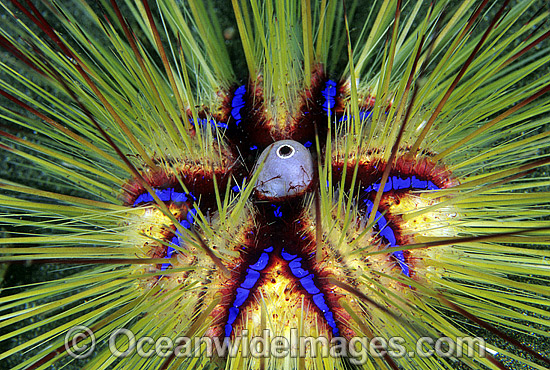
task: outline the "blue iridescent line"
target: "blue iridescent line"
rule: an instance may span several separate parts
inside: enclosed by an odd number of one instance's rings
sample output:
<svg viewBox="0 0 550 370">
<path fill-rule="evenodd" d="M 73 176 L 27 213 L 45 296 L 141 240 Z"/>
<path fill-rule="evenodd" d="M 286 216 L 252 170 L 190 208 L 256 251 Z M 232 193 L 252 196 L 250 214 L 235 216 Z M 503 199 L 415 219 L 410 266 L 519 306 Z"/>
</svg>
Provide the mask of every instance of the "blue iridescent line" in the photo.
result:
<svg viewBox="0 0 550 370">
<path fill-rule="evenodd" d="M 339 336 L 339 329 L 337 328 L 334 316 L 327 304 L 324 295 L 316 285 L 313 279 L 316 275 L 302 268 L 302 258 L 287 252 L 283 249 L 281 253 L 281 256 L 284 260 L 289 262 L 288 265 L 293 275 L 298 278 L 302 286 L 312 297 L 314 303 L 324 315 L 326 321 L 331 328 L 334 336 Z"/>
<path fill-rule="evenodd" d="M 240 311 L 238 307 L 242 306 L 249 296 L 250 295 L 250 291 L 257 283 L 261 275 L 261 271 L 266 268 L 269 262 L 269 253 L 273 252 L 274 248 L 272 246 L 265 249 L 255 263 L 247 268 L 244 282 L 236 290 L 236 295 L 233 302 L 233 306 L 229 308 L 229 313 L 226 325 L 224 327 L 225 333 L 225 337 L 230 337 L 233 330 L 233 324 L 236 320 Z"/>
<path fill-rule="evenodd" d="M 209 124 L 213 127 L 216 128 L 221 128 L 225 129 L 228 127 L 227 123 L 223 122 L 217 122 L 216 120 L 212 119 L 209 120 L 205 118 L 200 120 L 200 118 L 197 120 L 200 126 L 205 126 Z M 194 126 L 195 124 L 193 118 L 189 117 L 189 119 L 190 123 Z"/>
<path fill-rule="evenodd" d="M 398 247 L 395 235 L 393 230 L 388 225 L 387 221 L 383 215 L 377 210 L 375 217 L 375 221 L 376 219 L 379 232 L 379 234 L 383 237 L 389 242 L 391 247 Z M 397 251 L 392 253 L 398 262 L 402 271 L 402 273 L 408 277 L 410 277 L 410 269 L 406 263 L 403 251 Z M 373 202 L 368 199 L 363 200 L 367 206 L 367 215 L 371 213 L 373 206 Z"/>
<path fill-rule="evenodd" d="M 181 226 L 189 230 L 194 221 L 197 211 L 196 209 L 190 209 L 187 213 L 185 220 L 180 221 Z M 171 244 L 178 247 L 181 247 L 181 240 L 183 240 L 183 237 L 179 230 L 176 228 L 175 234 L 171 240 Z M 168 246 L 165 258 L 170 259 L 177 250 L 171 246 Z M 161 266 L 161 271 L 166 270 L 172 263 L 163 263 Z"/>
<path fill-rule="evenodd" d="M 246 187 L 244 186 L 246 182 L 247 178 L 248 177 L 244 177 L 242 183 L 242 185 L 235 185 L 231 188 L 233 192 L 238 193 L 244 190 L 245 190 Z"/>
<path fill-rule="evenodd" d="M 361 110 L 359 113 L 360 121 L 365 120 L 371 116 L 372 112 L 371 110 L 367 111 Z M 347 121 L 348 120 L 348 116 L 344 114 L 339 120 L 339 122 Z"/>
<path fill-rule="evenodd" d="M 171 188 L 164 189 L 153 189 L 161 201 L 186 202 L 189 200 L 196 201 L 196 197 L 191 193 L 178 192 Z M 189 230 L 194 222 L 197 211 L 196 209 L 189 209 L 185 219 L 181 220 L 180 225 Z M 146 203 L 154 202 L 153 196 L 149 193 L 145 193 L 138 196 L 133 205 L 134 207 Z M 179 248 L 181 246 L 180 242 L 183 237 L 177 228 L 174 237 L 171 238 L 171 243 Z M 169 260 L 177 250 L 168 245 L 165 257 L 163 257 Z M 161 266 L 161 271 L 165 270 L 172 264 L 168 263 L 163 263 Z"/>
<path fill-rule="evenodd" d="M 402 190 L 406 189 L 419 190 L 436 190 L 441 189 L 431 181 L 427 180 L 421 180 L 417 178 L 413 175 L 414 176 L 403 178 L 395 176 L 388 177 L 386 184 L 385 184 L 383 192 L 387 192 L 391 190 Z M 377 192 L 380 186 L 379 182 L 372 184 L 363 190 L 366 192 Z"/>
<path fill-rule="evenodd" d="M 235 120 L 236 122 L 236 126 L 240 125 L 241 119 L 241 109 L 245 106 L 245 102 L 243 98 L 245 93 L 246 93 L 246 87 L 244 84 L 235 90 L 234 96 L 231 102 L 231 108 L 232 106 L 231 115 Z"/>
<path fill-rule="evenodd" d="M 196 197 L 191 193 L 178 192 L 171 188 L 162 189 L 154 188 L 155 193 L 161 201 L 183 202 L 187 202 L 189 200 L 196 201 Z M 154 202 L 153 196 L 147 192 L 138 196 L 134 202 L 133 207 L 137 206 L 144 203 Z"/>
<path fill-rule="evenodd" d="M 329 80 L 325 83 L 325 87 L 321 92 L 322 96 L 326 99 L 325 100 L 322 105 L 323 110 L 328 114 L 330 110 L 331 110 L 335 107 L 337 89 L 336 88 L 337 84 L 335 81 Z"/>
<path fill-rule="evenodd" d="M 324 101 L 322 105 L 323 110 L 328 114 L 332 111 L 336 104 L 337 84 L 334 80 L 328 80 L 325 84 L 325 88 L 321 92 L 322 96 L 324 97 Z M 367 110 L 368 111 L 362 110 L 359 113 L 360 120 L 365 120 L 370 117 L 373 111 Z M 349 117 L 347 115 L 343 115 L 339 120 L 339 122 L 347 121 Z"/>
<path fill-rule="evenodd" d="M 393 190 L 415 189 L 424 190 L 435 190 L 440 189 L 432 181 L 426 180 L 421 180 L 414 176 L 403 178 L 396 176 L 389 176 L 382 192 L 387 192 Z M 377 210 L 375 217 L 380 235 L 386 239 L 390 244 L 391 247 L 398 247 L 394 232 L 388 224 L 384 216 Z M 404 275 L 410 278 L 410 271 L 409 267 L 406 263 L 403 251 L 396 251 L 391 254 L 396 258 Z M 378 191 L 380 187 L 380 183 L 378 182 L 372 184 L 363 190 L 366 192 L 374 192 Z M 367 206 L 367 214 L 371 213 L 373 206 L 373 202 L 368 199 L 363 200 Z"/>
<path fill-rule="evenodd" d="M 271 204 L 271 207 L 274 208 L 273 212 L 275 217 L 280 218 L 282 218 L 283 214 L 281 210 L 281 206 L 280 206 L 276 204 Z"/>
</svg>

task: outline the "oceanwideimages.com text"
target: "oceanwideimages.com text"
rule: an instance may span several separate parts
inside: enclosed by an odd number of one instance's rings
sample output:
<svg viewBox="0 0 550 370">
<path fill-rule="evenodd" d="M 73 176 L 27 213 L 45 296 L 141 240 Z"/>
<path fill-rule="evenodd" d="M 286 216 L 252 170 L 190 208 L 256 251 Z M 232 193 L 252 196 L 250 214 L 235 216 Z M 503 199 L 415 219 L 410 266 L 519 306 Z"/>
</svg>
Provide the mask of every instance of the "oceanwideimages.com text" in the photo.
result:
<svg viewBox="0 0 550 370">
<path fill-rule="evenodd" d="M 156 356 L 164 358 L 173 357 L 210 357 L 279 358 L 303 358 L 330 357 L 337 358 L 346 357 L 354 364 L 364 364 L 371 358 L 380 358 L 389 356 L 393 358 L 412 357 L 427 357 L 436 356 L 445 358 L 478 357 L 485 357 L 485 342 L 483 338 L 475 337 L 440 338 L 420 337 L 412 344 L 403 337 L 382 338 L 354 337 L 350 339 L 339 337 L 330 338 L 322 337 L 298 336 L 298 329 L 290 329 L 290 336 L 272 336 L 271 331 L 266 328 L 261 336 L 250 336 L 248 330 L 243 330 L 240 335 L 233 338 L 187 337 L 183 336 L 175 338 L 163 336 L 156 338 L 145 336 L 138 337 L 129 329 L 119 328 L 108 337 L 108 348 L 112 355 L 119 358 L 124 358 L 135 355 L 145 358 Z M 86 358 L 95 351 L 96 340 L 93 332 L 85 326 L 78 326 L 70 329 L 65 338 L 65 349 L 73 358 Z"/>
</svg>

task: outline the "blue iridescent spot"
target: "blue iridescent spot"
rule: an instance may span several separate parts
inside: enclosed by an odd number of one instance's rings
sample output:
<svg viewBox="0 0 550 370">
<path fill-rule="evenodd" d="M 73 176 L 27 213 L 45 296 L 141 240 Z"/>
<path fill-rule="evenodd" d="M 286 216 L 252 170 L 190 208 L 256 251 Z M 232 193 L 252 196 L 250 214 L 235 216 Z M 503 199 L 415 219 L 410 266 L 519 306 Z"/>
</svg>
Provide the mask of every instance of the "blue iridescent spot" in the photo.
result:
<svg viewBox="0 0 550 370">
<path fill-rule="evenodd" d="M 170 259 L 172 256 L 176 251 L 175 249 L 168 245 L 166 254 L 167 255 L 163 258 Z M 179 242 L 179 238 L 176 236 L 174 236 L 171 240 L 172 243 L 178 246 L 180 245 Z M 172 265 L 169 263 L 163 263 L 161 266 L 161 270 L 163 271 L 167 269 L 167 268 Z"/>
<path fill-rule="evenodd" d="M 416 190 L 414 189 L 423 190 L 436 190 L 441 189 L 431 181 L 427 180 L 421 180 L 414 176 L 403 178 L 397 176 L 393 176 L 389 177 L 384 187 L 384 192 L 392 190 L 404 190 L 409 189 Z M 368 186 L 363 190 L 366 192 L 378 191 L 380 185 L 379 181 Z"/>
<path fill-rule="evenodd" d="M 242 288 L 237 288 L 236 291 L 237 292 L 234 303 L 233 302 L 234 307 L 238 308 L 239 307 L 243 304 L 248 297 L 250 293 L 250 291 L 246 289 Z"/>
<path fill-rule="evenodd" d="M 311 274 L 299 280 L 305 290 L 310 294 L 313 295 L 320 293 L 320 290 L 316 287 L 314 282 L 313 280 L 314 274 Z"/>
<path fill-rule="evenodd" d="M 415 188 L 421 189 L 425 189 L 427 186 L 427 181 L 418 179 L 413 175 L 411 178 L 412 187 Z"/>
<path fill-rule="evenodd" d="M 325 85 L 325 89 L 322 90 L 321 93 L 325 100 L 322 106 L 323 110 L 328 113 L 330 109 L 332 109 L 335 105 L 335 99 L 337 91 L 336 89 L 337 83 L 331 80 L 328 80 Z"/>
<path fill-rule="evenodd" d="M 281 253 L 282 258 L 287 261 L 290 261 L 297 257 L 297 255 L 294 255 L 290 254 L 283 249 Z"/>
<path fill-rule="evenodd" d="M 320 309 L 324 316 L 329 326 L 333 329 L 333 333 L 334 335 L 338 335 L 339 331 L 337 327 L 335 322 L 333 313 L 330 310 L 324 298 L 324 293 L 320 293 L 313 296 L 313 300 L 317 307 Z"/>
<path fill-rule="evenodd" d="M 377 225 L 379 229 L 380 230 L 384 229 L 387 225 L 387 221 L 382 214 L 378 211 L 377 211 L 375 216 L 375 220 L 377 220 Z M 367 212 L 365 213 L 369 214 L 372 212 L 373 204 L 374 206 L 373 202 L 368 199 L 367 199 L 363 201 L 366 203 L 367 207 Z"/>
<path fill-rule="evenodd" d="M 387 223 L 386 219 L 383 216 L 378 210 L 376 213 L 376 219 L 378 219 L 377 225 L 378 225 L 379 230 L 383 230 L 386 227 Z"/>
<path fill-rule="evenodd" d="M 401 179 L 400 177 L 394 176 L 392 178 L 392 182 L 395 190 L 406 189 L 410 188 L 410 178 Z"/>
<path fill-rule="evenodd" d="M 245 277 L 245 281 L 241 284 L 241 287 L 245 289 L 251 289 L 257 282 L 261 275 L 260 272 L 254 270 L 248 269 L 246 270 L 247 274 Z"/>
<path fill-rule="evenodd" d="M 393 231 L 390 227 L 386 227 L 380 231 L 380 235 L 384 237 L 389 242 L 391 246 L 395 246 L 396 244 L 396 239 Z"/>
<path fill-rule="evenodd" d="M 236 126 L 238 126 L 240 122 L 242 117 L 240 112 L 243 107 L 245 106 L 245 102 L 243 98 L 245 93 L 246 93 L 246 87 L 244 84 L 235 90 L 234 96 L 231 103 L 232 110 L 231 111 L 231 116 L 235 119 L 236 123 Z"/>
<path fill-rule="evenodd" d="M 243 97 L 246 92 L 246 87 L 247 86 L 243 85 L 241 86 L 235 90 L 234 97 L 232 101 L 232 107 L 240 107 L 244 106 L 245 102 L 244 103 Z"/>
<path fill-rule="evenodd" d="M 410 271 L 409 267 L 406 262 L 405 259 L 403 252 L 404 251 L 397 251 L 392 253 L 393 257 L 395 257 L 397 260 L 404 275 L 407 275 L 405 276 L 410 277 Z"/>
<path fill-rule="evenodd" d="M 279 205 L 274 211 L 274 215 L 279 218 L 283 216 L 283 215 L 280 209 L 282 208 Z"/>
<path fill-rule="evenodd" d="M 241 120 L 241 116 L 240 111 L 241 108 L 240 107 L 238 108 L 233 108 L 231 112 L 232 117 L 236 120 L 236 126 L 237 124 L 237 127 Z"/>
<path fill-rule="evenodd" d="M 334 337 L 339 336 L 339 330 L 336 325 L 333 314 L 332 312 L 326 312 L 324 315 L 325 318 L 328 324 L 332 329 L 333 335 L 336 336 Z"/>
<path fill-rule="evenodd" d="M 144 193 L 144 194 L 139 195 L 135 201 L 133 206 L 135 207 L 140 204 L 144 203 L 153 202 L 154 199 L 153 199 L 152 195 L 148 193 Z"/>
<path fill-rule="evenodd" d="M 171 258 L 172 256 L 176 251 L 175 249 L 170 246 L 168 246 L 167 249 L 167 253 L 165 257 L 166 258 Z M 178 244 L 177 244 L 179 247 L 179 240 L 178 238 Z M 178 237 L 173 237 L 176 238 Z"/>
<path fill-rule="evenodd" d="M 191 209 L 187 211 L 186 220 L 190 223 L 188 224 L 193 224 L 194 222 L 194 217 L 195 217 L 197 213 L 197 209 Z"/>
<path fill-rule="evenodd" d="M 186 202 L 188 199 L 187 195 L 184 193 L 173 192 L 171 198 L 173 202 Z"/>
<path fill-rule="evenodd" d="M 308 148 L 312 146 L 312 142 L 311 141 L 307 141 L 303 144 L 304 146 L 304 147 Z"/>
<path fill-rule="evenodd" d="M 237 193 L 246 189 L 246 186 L 243 185 L 247 182 L 247 177 L 244 177 L 243 179 L 243 183 L 240 185 L 234 185 L 232 188 L 233 191 Z"/>
<path fill-rule="evenodd" d="M 387 192 L 391 190 L 392 190 L 392 179 L 390 178 L 388 178 L 386 184 L 385 184 L 383 192 Z"/>
<path fill-rule="evenodd" d="M 237 317 L 239 313 L 239 309 L 235 307 L 230 307 L 229 310 L 228 321 L 227 319 L 228 324 L 233 324 L 236 320 Z"/>
<path fill-rule="evenodd" d="M 171 197 L 172 189 L 168 188 L 169 189 L 163 189 L 157 190 L 155 191 L 160 200 L 165 201 L 170 201 L 171 199 Z"/>
<path fill-rule="evenodd" d="M 316 305 L 321 311 L 321 312 L 325 313 L 330 310 L 329 309 L 329 308 L 325 301 L 323 293 L 320 293 L 313 296 L 313 300 Z"/>
<path fill-rule="evenodd" d="M 393 187 L 393 181 L 392 177 L 388 177 L 388 178 L 385 185 L 384 186 L 383 192 L 387 192 L 393 189 L 398 190 Z M 373 191 L 377 192 L 379 190 L 380 186 L 380 184 L 378 183 L 374 183 L 365 189 L 365 191 L 369 192 Z"/>
<path fill-rule="evenodd" d="M 432 181 L 428 181 L 427 184 L 427 190 L 438 190 L 439 188 L 439 187 L 435 185 Z"/>
<path fill-rule="evenodd" d="M 371 116 L 372 112 L 372 111 L 368 110 L 370 111 L 360 111 L 359 113 L 360 121 L 365 120 Z M 340 118 L 339 122 L 347 121 L 350 118 L 346 115 L 344 115 Z"/>
<path fill-rule="evenodd" d="M 153 189 L 160 200 L 164 202 L 168 201 L 177 202 L 184 202 L 188 201 L 189 197 L 196 201 L 196 199 L 192 193 L 177 192 L 173 188 L 159 189 Z M 135 207 L 141 204 L 145 203 L 154 202 L 153 196 L 149 193 L 143 193 L 138 196 L 134 202 L 133 206 Z"/>
<path fill-rule="evenodd" d="M 373 111 L 360 111 L 359 116 L 360 114 L 360 120 L 365 120 L 371 116 L 372 112 Z"/>
<path fill-rule="evenodd" d="M 372 211 L 373 203 L 371 200 L 367 199 L 363 201 L 367 204 L 367 212 L 370 213 Z"/>
<path fill-rule="evenodd" d="M 291 261 L 288 265 L 292 270 L 292 268 L 301 267 L 301 263 L 302 259 L 300 256 L 300 258 L 296 258 L 296 259 Z"/>
<path fill-rule="evenodd" d="M 308 271 L 302 268 L 301 264 L 302 258 L 296 258 L 295 260 L 291 261 L 288 265 L 293 275 L 298 278 L 302 278 L 308 275 L 309 273 Z"/>
<path fill-rule="evenodd" d="M 267 265 L 269 261 L 269 256 L 268 252 L 270 252 L 273 250 L 273 246 L 269 248 L 265 249 L 263 253 L 260 256 L 258 260 L 255 264 L 249 266 L 251 269 L 259 271 L 264 270 Z"/>
<path fill-rule="evenodd" d="M 205 126 L 209 124 L 214 128 L 224 128 L 224 129 L 228 127 L 227 123 L 223 122 L 217 122 L 216 120 L 212 119 L 209 120 L 205 118 L 201 119 L 199 119 L 201 118 L 197 119 L 199 126 Z M 194 127 L 195 123 L 193 119 L 193 118 L 189 117 L 189 121 Z"/>
<path fill-rule="evenodd" d="M 230 337 L 231 335 L 232 329 L 233 329 L 231 324 L 227 324 L 224 326 L 225 332 L 225 337 Z"/>
</svg>

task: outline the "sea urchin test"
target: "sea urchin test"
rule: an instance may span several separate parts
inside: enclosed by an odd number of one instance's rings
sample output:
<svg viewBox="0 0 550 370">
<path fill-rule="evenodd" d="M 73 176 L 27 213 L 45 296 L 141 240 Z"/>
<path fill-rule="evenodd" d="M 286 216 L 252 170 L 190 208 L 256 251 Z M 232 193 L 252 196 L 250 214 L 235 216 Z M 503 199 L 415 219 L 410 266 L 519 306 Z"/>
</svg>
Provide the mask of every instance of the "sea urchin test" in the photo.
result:
<svg viewBox="0 0 550 370">
<path fill-rule="evenodd" d="M 308 150 L 301 144 L 292 140 L 281 140 L 270 145 L 263 151 L 258 160 L 255 167 L 255 171 L 260 170 L 257 180 L 255 190 L 258 197 L 262 199 L 267 199 L 272 201 L 303 194 L 310 187 L 313 177 L 313 164 L 311 155 Z"/>
</svg>

